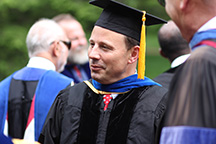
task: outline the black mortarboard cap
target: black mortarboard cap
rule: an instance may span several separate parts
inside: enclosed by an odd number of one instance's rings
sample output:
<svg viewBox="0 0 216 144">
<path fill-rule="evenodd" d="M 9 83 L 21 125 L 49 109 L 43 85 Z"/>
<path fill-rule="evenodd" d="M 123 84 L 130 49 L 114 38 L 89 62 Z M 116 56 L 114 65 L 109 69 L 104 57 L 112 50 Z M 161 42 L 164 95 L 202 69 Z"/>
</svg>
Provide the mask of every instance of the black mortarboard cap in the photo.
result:
<svg viewBox="0 0 216 144">
<path fill-rule="evenodd" d="M 128 6 L 119 2 L 111 0 L 91 0 L 89 3 L 99 7 L 103 8 L 103 11 L 100 16 L 95 25 L 114 31 L 130 37 L 135 39 L 140 42 L 140 37 L 142 24 L 142 20 L 143 12 L 134 8 Z M 146 18 L 145 25 L 148 26 L 157 24 L 166 23 L 166 21 L 150 14 L 146 13 Z"/>
</svg>

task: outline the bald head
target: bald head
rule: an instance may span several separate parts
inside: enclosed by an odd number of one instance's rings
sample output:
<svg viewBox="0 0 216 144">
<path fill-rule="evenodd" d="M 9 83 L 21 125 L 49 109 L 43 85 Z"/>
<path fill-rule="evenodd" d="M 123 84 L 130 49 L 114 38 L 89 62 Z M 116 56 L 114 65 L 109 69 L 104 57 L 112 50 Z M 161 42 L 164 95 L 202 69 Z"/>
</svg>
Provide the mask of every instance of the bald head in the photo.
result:
<svg viewBox="0 0 216 144">
<path fill-rule="evenodd" d="M 165 8 L 167 13 L 170 17 L 177 25 L 179 28 L 183 37 L 189 42 L 190 42 L 193 36 L 203 24 L 204 24 L 212 18 L 216 16 L 216 0 L 166 0 L 166 4 Z"/>
<path fill-rule="evenodd" d="M 159 31 L 159 34 L 157 35 L 163 35 L 163 38 L 169 39 L 173 37 L 180 36 L 181 36 L 180 32 L 178 28 L 174 22 L 172 21 L 168 21 L 168 23 L 163 25 L 162 26 Z"/>
<path fill-rule="evenodd" d="M 60 23 L 62 21 L 77 21 L 72 15 L 68 14 L 60 14 L 52 18 L 55 22 Z"/>
<path fill-rule="evenodd" d="M 173 21 L 169 21 L 168 23 L 163 25 L 160 29 L 158 33 L 158 38 L 161 49 L 165 57 L 167 57 L 170 61 L 171 62 L 176 58 L 181 55 L 190 53 L 190 49 L 188 44 L 187 42 L 182 36 L 180 32 L 180 31 L 176 25 Z"/>
</svg>

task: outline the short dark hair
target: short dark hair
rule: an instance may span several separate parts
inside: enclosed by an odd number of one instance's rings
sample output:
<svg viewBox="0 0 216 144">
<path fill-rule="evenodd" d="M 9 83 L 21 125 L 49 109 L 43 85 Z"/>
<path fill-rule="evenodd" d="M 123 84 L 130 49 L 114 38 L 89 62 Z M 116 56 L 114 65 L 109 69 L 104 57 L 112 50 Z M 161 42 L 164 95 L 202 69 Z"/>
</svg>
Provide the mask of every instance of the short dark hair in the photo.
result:
<svg viewBox="0 0 216 144">
<path fill-rule="evenodd" d="M 129 50 L 133 47 L 140 44 L 139 43 L 137 40 L 136 40 L 130 37 L 126 36 L 125 37 L 125 41 L 127 49 Z"/>
<path fill-rule="evenodd" d="M 169 25 L 166 25 L 166 24 L 162 26 L 158 33 L 158 38 L 161 49 L 168 59 L 173 60 L 177 57 L 190 52 L 190 48 L 188 43 L 182 36 L 180 31 L 176 25 L 172 22 L 169 22 Z"/>
</svg>

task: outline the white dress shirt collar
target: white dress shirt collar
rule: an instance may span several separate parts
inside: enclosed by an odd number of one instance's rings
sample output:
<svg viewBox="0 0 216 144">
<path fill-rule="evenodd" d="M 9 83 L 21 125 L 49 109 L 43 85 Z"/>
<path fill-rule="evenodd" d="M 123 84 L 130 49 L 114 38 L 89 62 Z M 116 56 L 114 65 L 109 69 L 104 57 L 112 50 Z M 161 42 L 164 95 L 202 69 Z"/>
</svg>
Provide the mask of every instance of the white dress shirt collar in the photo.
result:
<svg viewBox="0 0 216 144">
<path fill-rule="evenodd" d="M 211 29 L 216 29 L 216 16 L 211 19 L 209 21 L 199 28 L 198 32 L 205 31 Z"/>
<path fill-rule="evenodd" d="M 185 62 L 190 55 L 191 54 L 186 54 L 178 57 L 174 60 L 173 61 L 171 64 L 171 68 L 172 68 L 176 67 Z"/>
<path fill-rule="evenodd" d="M 28 61 L 27 67 L 38 68 L 47 70 L 51 70 L 56 71 L 55 65 L 49 60 L 45 58 L 39 57 L 32 57 L 31 59 L 30 57 L 29 63 Z"/>
<path fill-rule="evenodd" d="M 119 95 L 117 94 L 111 94 L 111 97 L 114 99 Z"/>
</svg>

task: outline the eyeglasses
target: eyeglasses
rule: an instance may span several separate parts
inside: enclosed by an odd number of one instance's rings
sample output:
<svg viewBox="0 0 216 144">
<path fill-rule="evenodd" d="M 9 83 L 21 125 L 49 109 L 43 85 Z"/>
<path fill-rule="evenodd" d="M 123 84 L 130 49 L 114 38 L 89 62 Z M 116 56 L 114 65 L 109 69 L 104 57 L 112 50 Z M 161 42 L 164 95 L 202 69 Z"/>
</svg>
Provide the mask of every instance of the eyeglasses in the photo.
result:
<svg viewBox="0 0 216 144">
<path fill-rule="evenodd" d="M 165 0 L 158 0 L 161 5 L 165 7 Z"/>
<path fill-rule="evenodd" d="M 59 41 L 63 43 L 67 46 L 68 50 L 70 50 L 72 42 L 71 44 L 71 41 L 65 41 L 61 40 Z M 50 43 L 50 45 L 54 43 L 54 41 Z"/>
<path fill-rule="evenodd" d="M 68 50 L 70 50 L 71 46 L 71 41 L 65 41 L 59 40 L 62 42 L 67 46 Z"/>
</svg>

